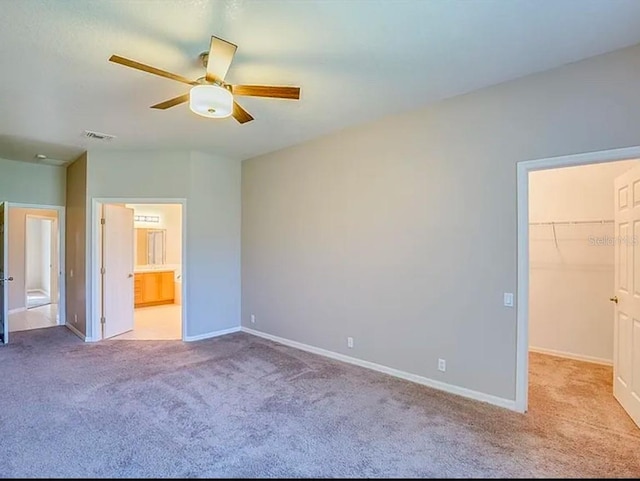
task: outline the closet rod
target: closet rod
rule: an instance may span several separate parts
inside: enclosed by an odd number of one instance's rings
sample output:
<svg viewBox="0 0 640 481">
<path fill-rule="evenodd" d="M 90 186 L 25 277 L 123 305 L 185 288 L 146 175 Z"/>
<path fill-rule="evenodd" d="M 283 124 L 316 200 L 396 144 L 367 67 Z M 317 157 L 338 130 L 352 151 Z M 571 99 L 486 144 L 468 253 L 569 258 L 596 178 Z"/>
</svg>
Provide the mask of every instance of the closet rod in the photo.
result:
<svg viewBox="0 0 640 481">
<path fill-rule="evenodd" d="M 528 225 L 564 225 L 587 224 L 607 224 L 614 223 L 614 220 L 594 220 L 592 221 L 567 221 L 545 222 L 532 222 Z"/>
</svg>

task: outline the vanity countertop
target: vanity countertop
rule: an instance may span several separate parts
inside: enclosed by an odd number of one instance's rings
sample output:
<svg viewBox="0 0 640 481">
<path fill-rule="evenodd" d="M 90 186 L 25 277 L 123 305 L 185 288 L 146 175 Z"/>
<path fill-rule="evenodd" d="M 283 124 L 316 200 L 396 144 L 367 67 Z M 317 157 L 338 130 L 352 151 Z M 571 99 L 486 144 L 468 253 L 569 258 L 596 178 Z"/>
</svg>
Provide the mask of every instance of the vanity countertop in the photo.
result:
<svg viewBox="0 0 640 481">
<path fill-rule="evenodd" d="M 134 273 L 139 273 L 160 272 L 175 272 L 175 269 L 167 267 L 161 266 L 136 266 L 134 269 Z"/>
</svg>

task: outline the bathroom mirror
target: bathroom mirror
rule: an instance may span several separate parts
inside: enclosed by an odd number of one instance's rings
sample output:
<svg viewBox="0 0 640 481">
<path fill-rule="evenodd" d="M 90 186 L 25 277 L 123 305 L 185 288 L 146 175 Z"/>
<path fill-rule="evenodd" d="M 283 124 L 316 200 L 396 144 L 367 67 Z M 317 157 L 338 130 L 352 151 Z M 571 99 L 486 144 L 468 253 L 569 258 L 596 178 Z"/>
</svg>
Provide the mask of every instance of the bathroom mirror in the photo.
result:
<svg viewBox="0 0 640 481">
<path fill-rule="evenodd" d="M 136 265 L 140 266 L 145 265 L 161 265 L 165 264 L 165 245 L 166 229 L 136 228 Z"/>
</svg>

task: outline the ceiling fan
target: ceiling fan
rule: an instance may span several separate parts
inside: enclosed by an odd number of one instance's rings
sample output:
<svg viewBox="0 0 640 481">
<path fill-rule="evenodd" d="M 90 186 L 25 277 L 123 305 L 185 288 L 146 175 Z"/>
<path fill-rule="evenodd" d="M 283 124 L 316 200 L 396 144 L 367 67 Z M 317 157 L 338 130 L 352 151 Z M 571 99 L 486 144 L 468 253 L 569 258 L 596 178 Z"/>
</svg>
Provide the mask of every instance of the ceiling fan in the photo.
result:
<svg viewBox="0 0 640 481">
<path fill-rule="evenodd" d="M 298 100 L 300 96 L 300 88 L 291 86 L 237 85 L 227 84 L 224 80 L 238 46 L 215 36 L 211 36 L 210 50 L 199 55 L 206 70 L 206 75 L 194 81 L 184 77 L 116 55 L 110 56 L 109 61 L 188 84 L 192 86 L 190 92 L 172 99 L 151 106 L 151 108 L 164 110 L 188 101 L 191 110 L 195 113 L 205 117 L 214 118 L 221 118 L 232 116 L 241 124 L 254 120 L 252 116 L 234 100 L 234 96 L 248 96 Z"/>
</svg>

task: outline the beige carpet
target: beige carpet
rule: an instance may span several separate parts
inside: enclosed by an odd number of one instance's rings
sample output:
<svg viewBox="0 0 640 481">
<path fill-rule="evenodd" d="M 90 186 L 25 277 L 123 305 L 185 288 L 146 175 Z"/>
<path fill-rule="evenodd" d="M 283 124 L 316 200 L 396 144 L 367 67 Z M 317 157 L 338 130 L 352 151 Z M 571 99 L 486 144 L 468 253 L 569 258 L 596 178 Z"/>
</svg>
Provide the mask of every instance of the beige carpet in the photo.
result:
<svg viewBox="0 0 640 481">
<path fill-rule="evenodd" d="M 62 326 L 14 333 L 11 345 L 0 347 L 0 363 L 3 367 L 3 384 L 0 395 L 0 450 L 4 453 L 0 477 L 304 477 L 367 478 L 390 477 L 640 477 L 640 432 L 610 397 L 610 369 L 532 354 L 531 412 L 523 415 L 301 351 L 242 333 L 191 343 L 176 341 L 108 341 L 85 344 Z"/>
<path fill-rule="evenodd" d="M 612 386 L 613 373 L 611 367 L 534 353 L 530 353 L 530 390 L 529 394 L 530 416 L 537 422 L 543 422 L 547 429 L 560 429 L 562 424 L 573 425 L 575 430 L 586 428 L 592 429 L 596 432 L 613 433 L 633 441 L 640 441 L 640 430 L 613 397 Z"/>
</svg>

